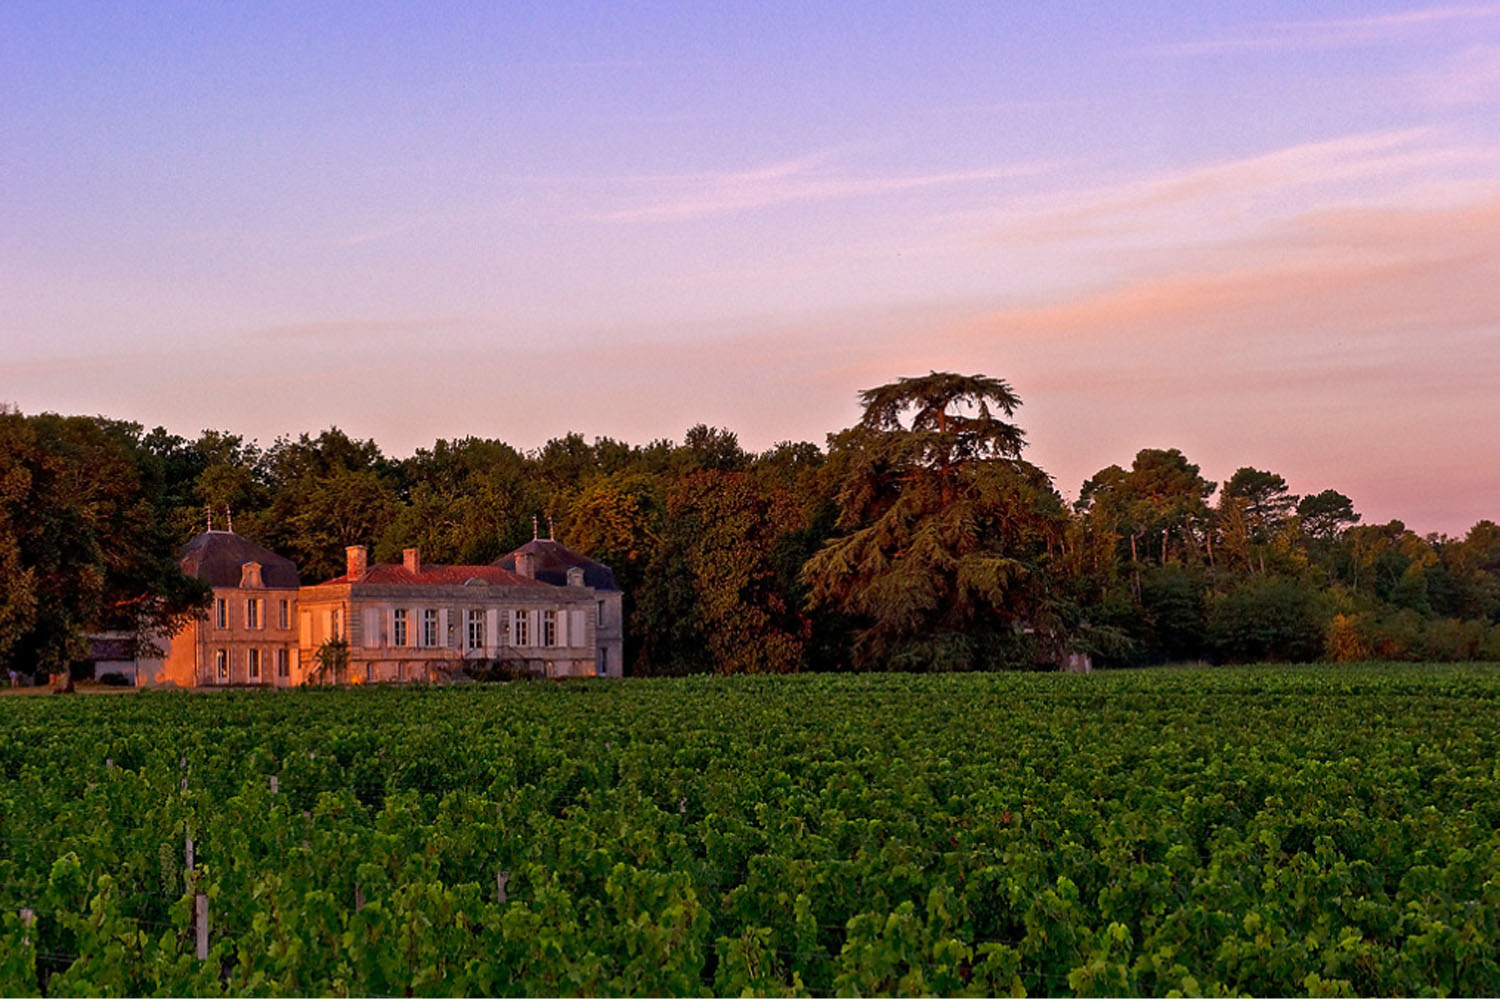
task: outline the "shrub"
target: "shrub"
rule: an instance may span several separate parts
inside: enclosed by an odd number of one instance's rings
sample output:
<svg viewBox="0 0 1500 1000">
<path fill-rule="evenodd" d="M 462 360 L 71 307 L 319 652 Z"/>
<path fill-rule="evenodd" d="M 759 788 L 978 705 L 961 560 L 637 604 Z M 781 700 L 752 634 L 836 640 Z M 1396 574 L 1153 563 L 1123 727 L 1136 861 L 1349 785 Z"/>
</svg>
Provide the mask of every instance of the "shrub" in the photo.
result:
<svg viewBox="0 0 1500 1000">
<path fill-rule="evenodd" d="M 1481 658 L 1481 652 L 1484 647 L 1487 632 L 1486 623 L 1448 618 L 1428 621 L 1422 643 L 1422 657 L 1427 660 L 1442 661 L 1470 661 Z"/>
<path fill-rule="evenodd" d="M 1217 600 L 1212 607 L 1209 628 L 1210 641 L 1220 659 L 1235 662 L 1262 660 L 1303 661 L 1316 659 L 1324 649 L 1324 628 L 1319 618 L 1315 595 L 1290 579 L 1251 580 Z"/>
<path fill-rule="evenodd" d="M 1337 662 L 1349 662 L 1367 660 L 1371 658 L 1373 648 L 1366 619 L 1361 614 L 1335 614 L 1325 631 L 1324 644 L 1324 657 Z"/>
</svg>

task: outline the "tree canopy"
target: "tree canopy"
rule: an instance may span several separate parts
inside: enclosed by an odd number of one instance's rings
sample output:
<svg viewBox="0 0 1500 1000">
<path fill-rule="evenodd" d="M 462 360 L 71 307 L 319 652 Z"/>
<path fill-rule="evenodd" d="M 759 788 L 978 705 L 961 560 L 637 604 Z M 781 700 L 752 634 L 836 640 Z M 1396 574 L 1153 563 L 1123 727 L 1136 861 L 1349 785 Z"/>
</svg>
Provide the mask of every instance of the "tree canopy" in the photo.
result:
<svg viewBox="0 0 1500 1000">
<path fill-rule="evenodd" d="M 177 552 L 210 517 L 296 560 L 307 583 L 342 574 L 345 545 L 368 544 L 383 562 L 416 545 L 429 563 L 488 563 L 531 538 L 534 524 L 550 525 L 560 541 L 611 566 L 625 593 L 627 667 L 637 673 L 863 669 L 979 669 L 1050 664 L 1069 650 L 1088 650 L 1101 663 L 1138 664 L 1174 660 L 1231 661 L 1271 657 L 1500 658 L 1500 526 L 1481 520 L 1463 538 L 1416 534 L 1400 521 L 1366 525 L 1350 496 L 1315 482 L 1300 497 L 1277 471 L 1245 465 L 1218 486 L 1178 447 L 1147 447 L 1087 478 L 1070 510 L 1044 471 L 1023 458 L 1027 437 L 1015 419 L 1022 401 L 1007 380 L 931 371 L 863 390 L 861 419 L 818 444 L 786 440 L 758 454 L 745 450 L 733 430 L 697 422 L 680 439 L 636 444 L 570 432 L 527 452 L 487 437 L 440 440 L 402 460 L 337 428 L 279 438 L 268 447 L 212 428 L 191 439 L 117 420 L 0 411 L 0 662 L 26 673 L 60 671 L 85 651 L 90 632 L 122 627 L 144 644 L 200 612 L 205 592 L 178 570 Z"/>
<path fill-rule="evenodd" d="M 1025 439 L 1020 429 L 1008 421 L 1021 401 L 1002 380 L 936 372 L 863 391 L 865 412 L 858 426 L 835 438 L 832 448 L 849 452 L 838 494 L 840 536 L 831 539 L 807 562 L 802 574 L 812 604 L 851 617 L 858 628 L 851 655 L 853 665 L 967 669 L 1005 664 L 1028 666 L 1035 656 L 1027 637 L 1055 631 L 1058 621 L 1049 599 L 1046 562 L 1063 535 L 1064 508 L 1045 473 L 1019 458 Z"/>
</svg>

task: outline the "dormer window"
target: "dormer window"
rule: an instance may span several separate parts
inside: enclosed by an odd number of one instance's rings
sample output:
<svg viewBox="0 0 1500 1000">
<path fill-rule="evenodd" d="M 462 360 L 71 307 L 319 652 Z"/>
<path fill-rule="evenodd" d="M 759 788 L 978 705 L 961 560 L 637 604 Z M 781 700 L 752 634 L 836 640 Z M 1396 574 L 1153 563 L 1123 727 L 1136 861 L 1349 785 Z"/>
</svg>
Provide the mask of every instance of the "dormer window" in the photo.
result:
<svg viewBox="0 0 1500 1000">
<path fill-rule="evenodd" d="M 262 581 L 261 564 L 251 561 L 242 564 L 240 585 L 240 589 L 261 589 L 265 586 Z"/>
</svg>

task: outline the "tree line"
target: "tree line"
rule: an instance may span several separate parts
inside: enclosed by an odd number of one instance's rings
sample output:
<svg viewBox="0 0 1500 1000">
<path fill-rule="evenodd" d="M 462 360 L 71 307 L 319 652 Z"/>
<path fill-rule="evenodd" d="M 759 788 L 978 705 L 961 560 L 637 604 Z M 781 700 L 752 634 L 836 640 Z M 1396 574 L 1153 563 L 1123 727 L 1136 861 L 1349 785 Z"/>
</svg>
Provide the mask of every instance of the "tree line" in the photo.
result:
<svg viewBox="0 0 1500 1000">
<path fill-rule="evenodd" d="M 1244 467 L 1218 485 L 1177 449 L 1147 449 L 1090 477 L 1069 505 L 1046 472 L 1026 460 L 1016 392 L 1002 379 L 935 372 L 864 391 L 862 420 L 818 444 L 787 441 L 753 454 L 728 429 L 696 425 L 682 439 L 639 445 L 570 433 L 528 452 L 489 438 L 443 439 L 403 460 L 335 428 L 260 444 L 213 429 L 192 439 L 110 418 L 0 412 L 0 663 L 23 672 L 56 672 L 84 654 L 89 631 L 126 628 L 143 648 L 203 610 L 207 590 L 177 569 L 176 550 L 213 519 L 297 561 L 306 583 L 339 575 L 346 545 L 369 544 L 378 561 L 399 561 L 402 548 L 418 546 L 432 563 L 486 564 L 531 538 L 536 518 L 545 518 L 559 541 L 610 566 L 625 594 L 628 668 L 637 675 L 867 669 L 950 670 L 1052 667 L 1079 652 L 1118 667 L 1175 661 L 1500 659 L 1500 525 L 1481 520 L 1462 538 L 1415 534 L 1398 521 L 1365 525 L 1350 499 L 1332 488 L 1298 497 L 1275 472 Z"/>
</svg>

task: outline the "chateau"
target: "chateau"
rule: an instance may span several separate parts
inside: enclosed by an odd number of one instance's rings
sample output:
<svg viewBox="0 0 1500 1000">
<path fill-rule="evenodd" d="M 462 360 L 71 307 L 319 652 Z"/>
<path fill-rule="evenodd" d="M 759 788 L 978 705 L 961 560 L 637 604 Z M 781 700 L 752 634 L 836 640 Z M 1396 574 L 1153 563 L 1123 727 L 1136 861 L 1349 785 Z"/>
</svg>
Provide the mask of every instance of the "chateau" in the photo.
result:
<svg viewBox="0 0 1500 1000">
<path fill-rule="evenodd" d="M 166 643 L 162 659 L 138 661 L 136 684 L 144 686 L 212 687 L 234 685 L 281 687 L 315 683 L 428 682 L 445 680 L 466 668 L 482 667 L 546 677 L 623 676 L 622 595 L 609 568 L 548 539 L 536 538 L 490 565 L 424 565 L 419 548 L 405 549 L 401 563 L 371 563 L 365 546 L 347 548 L 345 574 L 318 584 L 302 584 L 295 563 L 231 531 L 210 530 L 191 539 L 181 553 L 183 571 L 208 583 L 214 593 L 208 613 Z"/>
</svg>

